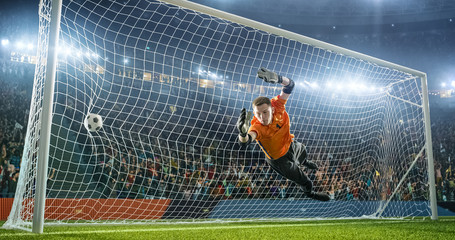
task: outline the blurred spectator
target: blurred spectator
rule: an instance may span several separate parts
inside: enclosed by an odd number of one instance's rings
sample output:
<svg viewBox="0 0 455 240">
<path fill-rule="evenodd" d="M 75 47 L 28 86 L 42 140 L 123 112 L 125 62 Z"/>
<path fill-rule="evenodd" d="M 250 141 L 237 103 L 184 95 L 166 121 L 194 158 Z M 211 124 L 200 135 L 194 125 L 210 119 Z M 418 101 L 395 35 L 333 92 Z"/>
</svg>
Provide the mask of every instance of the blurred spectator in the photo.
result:
<svg viewBox="0 0 455 240">
<path fill-rule="evenodd" d="M 10 198 L 14 198 L 17 186 L 18 176 L 19 178 L 19 172 L 16 172 L 12 173 L 11 177 L 9 177 L 8 184 L 8 197 Z"/>
</svg>

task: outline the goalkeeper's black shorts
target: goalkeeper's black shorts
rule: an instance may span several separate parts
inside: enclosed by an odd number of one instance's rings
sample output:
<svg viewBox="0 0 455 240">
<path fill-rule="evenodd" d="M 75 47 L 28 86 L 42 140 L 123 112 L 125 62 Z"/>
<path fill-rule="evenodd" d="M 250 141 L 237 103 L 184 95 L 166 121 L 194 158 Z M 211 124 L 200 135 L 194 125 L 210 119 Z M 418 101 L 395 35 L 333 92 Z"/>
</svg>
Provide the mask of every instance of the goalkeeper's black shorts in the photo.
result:
<svg viewBox="0 0 455 240">
<path fill-rule="evenodd" d="M 307 159 L 306 147 L 304 144 L 294 141 L 293 140 L 288 151 L 284 156 L 274 160 L 266 159 L 270 166 L 278 173 L 284 177 L 296 183 L 301 186 L 304 192 L 312 192 L 312 182 L 299 166 L 302 164 L 304 164 Z"/>
</svg>

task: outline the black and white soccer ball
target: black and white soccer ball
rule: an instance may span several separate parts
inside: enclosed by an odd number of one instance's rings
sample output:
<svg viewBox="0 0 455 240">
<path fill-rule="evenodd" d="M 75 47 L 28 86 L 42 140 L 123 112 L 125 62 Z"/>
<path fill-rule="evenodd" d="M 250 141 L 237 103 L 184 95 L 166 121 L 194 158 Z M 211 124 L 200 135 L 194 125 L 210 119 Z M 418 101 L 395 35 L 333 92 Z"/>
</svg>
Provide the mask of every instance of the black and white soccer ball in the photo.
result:
<svg viewBox="0 0 455 240">
<path fill-rule="evenodd" d="M 101 130 L 101 129 L 103 126 L 103 121 L 101 116 L 97 114 L 91 113 L 89 113 L 84 120 L 84 125 L 87 130 L 91 132 L 95 132 Z"/>
</svg>

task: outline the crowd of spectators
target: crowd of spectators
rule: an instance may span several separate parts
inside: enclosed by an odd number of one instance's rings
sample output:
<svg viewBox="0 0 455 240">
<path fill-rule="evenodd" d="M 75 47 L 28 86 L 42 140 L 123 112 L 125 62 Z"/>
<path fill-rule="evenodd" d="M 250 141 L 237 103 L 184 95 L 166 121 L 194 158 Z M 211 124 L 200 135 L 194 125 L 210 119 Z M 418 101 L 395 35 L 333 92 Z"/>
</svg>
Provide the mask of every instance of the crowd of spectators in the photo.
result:
<svg viewBox="0 0 455 240">
<path fill-rule="evenodd" d="M 434 117 L 432 120 L 432 130 L 433 152 L 435 164 L 435 173 L 437 196 L 438 201 L 455 201 L 455 163 L 454 165 L 455 157 L 455 124 L 451 118 L 455 113 L 453 110 L 448 112 L 444 111 L 446 113 L 437 115 L 441 117 Z M 440 113 L 440 109 L 434 108 L 436 114 Z"/>
<path fill-rule="evenodd" d="M 94 180 L 97 184 L 97 190 L 101 192 L 103 198 L 163 198 L 212 199 L 279 198 L 303 198 L 302 192 L 295 184 L 283 178 L 272 170 L 265 161 L 245 155 L 239 151 L 218 151 L 210 146 L 205 148 L 200 152 L 190 153 L 185 146 L 181 146 L 182 151 L 174 150 L 160 154 L 153 153 L 163 153 L 162 149 L 157 149 L 141 153 L 138 157 L 125 149 L 118 151 L 109 149 L 103 154 L 98 154 Z M 363 161 L 352 159 L 348 157 L 335 160 L 332 154 L 324 154 L 317 156 L 309 154 L 320 166 L 319 170 L 308 173 L 318 191 L 327 191 L 334 200 L 384 200 L 390 198 L 394 188 L 397 186 L 399 179 L 392 168 L 382 168 L 376 163 L 371 160 Z M 422 200 L 427 198 L 424 180 L 425 168 L 417 168 L 410 179 L 404 183 L 392 198 L 398 200 Z M 152 146 L 166 146 L 164 142 Z"/>
<path fill-rule="evenodd" d="M 261 158 L 260 150 L 256 147 L 248 151 L 240 150 L 235 141 L 227 142 L 222 140 L 206 141 L 195 139 L 190 142 L 198 144 L 185 144 L 154 137 L 150 139 L 147 146 L 131 144 L 123 146 L 110 143 L 97 148 L 88 163 L 94 165 L 92 180 L 93 189 L 103 198 L 170 198 L 201 199 L 278 198 L 299 198 L 303 196 L 301 190 L 293 183 L 276 174 Z M 308 173 L 318 191 L 328 191 L 332 199 L 341 200 L 380 200 L 387 199 L 391 196 L 399 181 L 394 168 L 385 168 L 367 156 L 353 157 L 346 153 L 340 154 L 321 149 L 311 149 L 310 156 L 320 167 L 317 171 L 312 171 Z M 29 107 L 31 99 L 31 81 L 33 74 L 33 65 L 3 61 L 1 66 L 0 93 L 2 97 L 0 135 L 2 145 L 1 156 L 1 197 L 13 197 L 18 179 Z M 451 157 L 455 153 L 454 148 L 455 136 L 453 132 L 455 126 L 450 120 L 435 117 L 432 124 L 438 201 L 454 201 L 454 177 Z M 421 200 L 427 198 L 425 167 L 418 167 L 425 164 L 419 161 L 410 179 L 400 186 L 393 198 L 399 200 Z M 49 181 L 58 181 L 56 174 L 59 170 L 52 169 Z"/>
<path fill-rule="evenodd" d="M 28 114 L 30 106 L 32 83 L 34 66 L 30 64 L 16 63 L 8 61 L 0 61 L 0 139 L 1 148 L 0 163 L 0 197 L 13 197 L 16 189 L 25 137 Z"/>
<path fill-rule="evenodd" d="M 153 138 L 146 141 L 148 145 L 145 149 L 134 144 L 122 146 L 110 143 L 95 150 L 94 158 L 88 159 L 88 163 L 94 165 L 92 181 L 94 191 L 100 192 L 100 197 L 109 198 L 175 198 L 198 199 L 267 198 L 299 198 L 303 193 L 291 182 L 280 177 L 262 160 L 260 150 L 256 147 L 252 154 L 238 149 L 234 141 L 228 142 L 206 141 L 199 139 L 185 140 L 180 143 L 163 138 Z M 7 57 L 0 60 L 0 137 L 1 148 L 0 163 L 0 197 L 13 197 L 19 176 L 19 172 L 30 105 L 34 65 L 11 62 Z M 393 168 L 385 168 L 367 156 L 354 158 L 348 155 L 341 156 L 324 149 L 316 150 L 311 148 L 310 157 L 320 166 L 319 170 L 308 172 L 318 191 L 328 191 L 333 199 L 342 200 L 382 200 L 391 196 L 399 181 Z M 438 113 L 432 112 L 432 127 L 437 197 L 438 201 L 455 201 L 455 178 L 453 162 L 455 158 L 455 124 L 449 119 L 442 117 L 453 115 L 453 112 Z M 393 42 L 410 42 L 417 53 L 425 51 L 428 46 L 435 49 L 435 54 L 448 54 L 445 43 L 454 33 L 445 34 L 437 31 L 423 33 L 415 32 L 390 34 L 382 36 L 360 34 L 338 35 L 324 35 L 316 38 L 329 42 L 344 42 L 346 47 L 354 43 L 359 46 L 372 45 L 374 50 L 385 45 L 390 49 L 398 48 Z M 427 198 L 425 168 L 417 166 L 411 175 L 415 177 L 404 182 L 394 196 L 395 199 L 408 200 L 419 200 Z M 220 115 L 209 111 L 201 111 L 197 117 L 204 120 L 202 128 L 210 129 L 217 128 L 205 120 L 210 119 L 226 124 L 233 121 L 229 117 L 233 112 L 224 112 L 223 117 L 218 119 Z M 165 111 L 158 104 L 160 99 L 156 99 L 158 103 L 150 108 L 154 108 L 155 113 L 142 113 L 158 119 L 157 112 Z M 149 135 L 153 136 L 156 129 L 166 129 L 168 124 L 158 121 Z M 50 172 L 51 181 L 63 181 L 58 178 L 58 169 Z M 419 44 L 409 39 L 425 39 L 426 44 Z M 21 29 L 8 29 L 7 33 L 15 35 Z M 170 92 L 170 95 L 181 94 L 187 86 L 181 86 L 178 93 Z M 188 101 L 200 97 L 189 92 Z M 198 101 L 194 101 L 194 108 L 203 108 Z M 168 113 L 170 121 L 175 116 Z M 193 134 L 190 130 L 182 136 Z M 129 133 L 122 133 L 118 136 L 127 136 Z M 186 131 L 187 129 L 173 129 L 177 131 Z M 193 120 L 186 120 L 190 126 Z M 160 87 L 160 91 L 165 91 L 165 87 Z M 198 134 L 208 136 L 207 132 Z M 169 131 L 170 139 L 173 132 Z M 125 125 L 131 124 L 127 121 Z"/>
<path fill-rule="evenodd" d="M 0 197 L 13 197 L 16 189 L 23 147 L 30 106 L 33 78 L 34 65 L 30 64 L 18 63 L 11 62 L 9 54 L 11 46 L 16 43 L 9 39 L 11 43 L 9 47 L 0 46 L 0 149 Z M 9 3 L 4 5 L 0 11 L 0 35 L 3 41 L 7 36 L 11 38 L 18 38 L 25 37 L 32 40 L 32 36 L 25 36 L 25 34 L 36 35 L 37 31 L 37 17 L 31 17 L 36 11 L 36 6 L 26 7 L 17 7 Z M 24 10 L 30 17 L 25 17 L 17 12 Z M 18 0 L 22 4 L 27 2 L 23 0 Z"/>
</svg>

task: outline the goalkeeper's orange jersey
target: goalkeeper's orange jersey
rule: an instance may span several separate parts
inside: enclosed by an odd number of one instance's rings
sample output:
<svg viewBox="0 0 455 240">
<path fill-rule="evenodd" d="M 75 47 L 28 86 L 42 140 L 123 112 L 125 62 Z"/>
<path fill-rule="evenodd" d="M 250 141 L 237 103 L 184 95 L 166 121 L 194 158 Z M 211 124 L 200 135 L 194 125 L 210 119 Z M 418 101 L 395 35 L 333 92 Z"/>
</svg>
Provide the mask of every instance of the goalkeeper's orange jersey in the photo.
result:
<svg viewBox="0 0 455 240">
<path fill-rule="evenodd" d="M 291 142 L 293 141 L 294 135 L 290 133 L 290 120 L 288 114 L 285 109 L 285 105 L 288 100 L 280 99 L 279 95 L 271 99 L 271 103 L 275 110 L 272 117 L 272 123 L 266 126 L 262 125 L 256 117 L 253 117 L 249 131 L 249 132 L 254 131 L 257 135 L 256 140 L 259 145 L 265 154 L 269 159 L 277 159 L 281 157 L 286 154 L 289 149 Z"/>
</svg>

